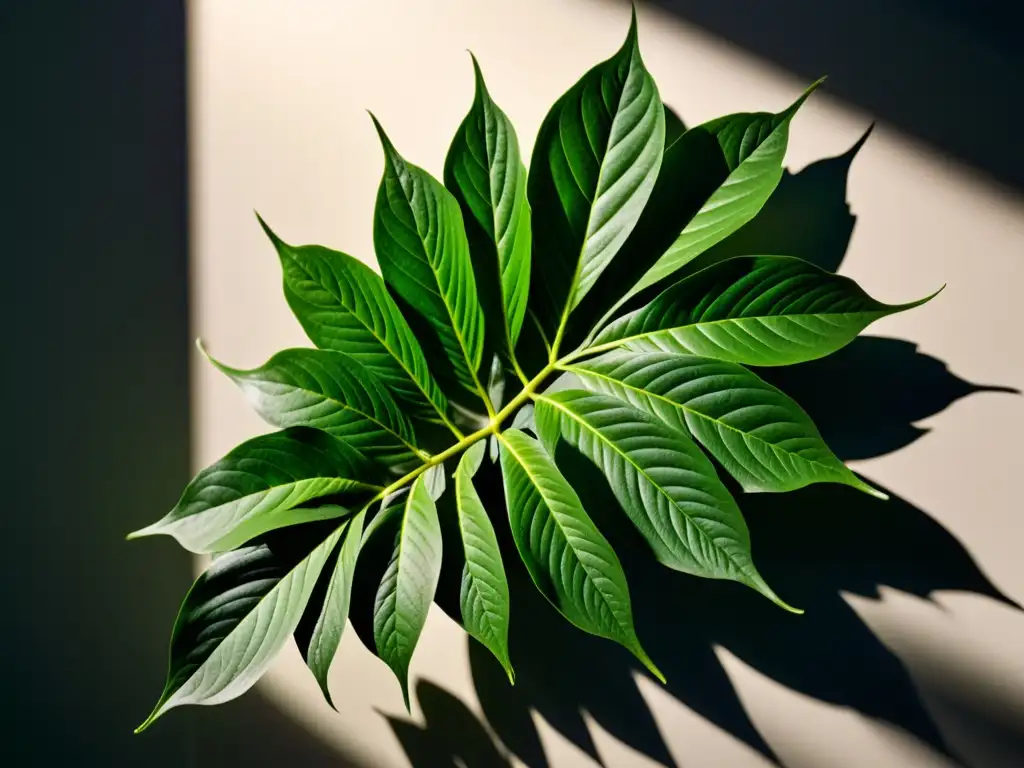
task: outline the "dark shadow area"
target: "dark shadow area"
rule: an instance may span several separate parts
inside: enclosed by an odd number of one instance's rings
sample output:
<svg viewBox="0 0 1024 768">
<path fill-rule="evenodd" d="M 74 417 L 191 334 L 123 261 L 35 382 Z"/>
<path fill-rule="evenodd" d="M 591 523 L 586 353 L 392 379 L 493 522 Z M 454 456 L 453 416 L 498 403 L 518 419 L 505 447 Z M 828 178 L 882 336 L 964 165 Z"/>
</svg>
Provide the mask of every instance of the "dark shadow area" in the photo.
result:
<svg viewBox="0 0 1024 768">
<path fill-rule="evenodd" d="M 828 92 L 998 179 L 1019 188 L 1024 187 L 1024 153 L 1016 129 L 1024 117 L 1024 103 L 1014 96 L 1024 73 L 1024 51 L 1018 38 L 1024 17 L 1022 5 L 1001 0 L 866 0 L 859 2 L 818 2 L 814 0 L 780 0 L 769 4 L 752 0 L 654 0 L 655 5 L 809 81 L 828 74 Z"/>
<path fill-rule="evenodd" d="M 895 726 L 935 751 L 958 760 L 922 702 L 909 671 L 858 617 L 841 593 L 877 598 L 882 584 L 924 598 L 941 589 L 971 592 L 1016 606 L 991 584 L 962 544 L 925 511 L 894 495 L 886 503 L 844 486 L 817 485 L 789 494 L 744 494 L 733 486 L 750 528 L 754 555 L 762 574 L 785 600 L 807 611 L 802 617 L 785 613 L 753 591 L 734 583 L 695 579 L 658 566 L 617 505 L 602 474 L 563 443 L 556 458 L 604 534 L 611 540 L 627 571 L 638 630 L 645 647 L 668 679 L 667 691 L 679 701 L 770 760 L 779 761 L 748 716 L 714 650 L 717 645 L 788 688 Z M 504 502 L 497 468 L 486 464 L 477 485 L 499 531 L 512 598 L 511 654 L 517 677 L 513 688 L 499 665 L 481 645 L 469 639 L 473 679 L 487 725 L 501 745 L 532 768 L 549 766 L 530 712 L 536 712 L 582 751 L 601 761 L 583 713 L 620 741 L 666 766 L 676 765 L 633 677 L 646 672 L 624 649 L 575 630 L 538 594 L 520 562 L 504 520 Z M 908 341 L 867 336 L 822 361 L 758 372 L 797 399 L 816 420 L 826 440 L 844 460 L 880 456 L 904 447 L 925 432 L 916 424 L 971 393 L 1010 390 L 972 385 Z M 748 253 L 796 254 L 831 270 L 841 265 L 855 222 L 846 201 L 846 174 L 863 139 L 844 154 L 786 174 L 776 194 L 758 217 L 707 255 L 707 261 Z M 414 766 L 432 765 L 418 748 L 428 742 L 451 760 L 465 738 L 477 739 L 483 724 L 470 725 L 460 701 L 434 692 L 431 706 L 446 713 L 428 715 L 425 728 L 404 723 L 395 728 Z M 457 563 L 453 563 L 437 603 L 458 620 Z"/>
<path fill-rule="evenodd" d="M 222 708 L 193 708 L 173 712 L 140 737 L 131 733 L 155 703 L 166 673 L 168 641 L 179 603 L 192 580 L 193 559 L 168 540 L 125 543 L 124 534 L 169 510 L 190 476 L 189 371 L 192 348 L 187 293 L 186 12 L 182 0 L 102 3 L 0 3 L 1 48 L 8 95 L 4 116 L 5 330 L 4 400 L 14 431 L 3 466 L 15 489 L 0 522 L 7 548 L 3 562 L 3 700 L 0 724 L 6 766 L 143 766 L 175 768 L 220 765 L 342 767 L 346 762 L 297 729 L 255 693 Z"/>
</svg>

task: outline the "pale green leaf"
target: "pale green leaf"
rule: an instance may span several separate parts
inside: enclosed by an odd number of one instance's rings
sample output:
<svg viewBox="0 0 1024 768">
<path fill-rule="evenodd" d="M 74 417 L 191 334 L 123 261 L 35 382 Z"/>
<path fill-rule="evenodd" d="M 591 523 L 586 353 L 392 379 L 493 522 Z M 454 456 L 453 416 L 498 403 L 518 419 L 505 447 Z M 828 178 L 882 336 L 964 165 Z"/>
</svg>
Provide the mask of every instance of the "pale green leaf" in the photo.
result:
<svg viewBox="0 0 1024 768">
<path fill-rule="evenodd" d="M 405 500 L 401 524 L 395 538 L 393 554 L 377 591 L 373 616 L 374 637 L 378 655 L 393 671 L 400 682 L 405 703 L 409 708 L 408 675 L 410 662 L 436 591 L 442 560 L 442 542 L 440 526 L 434 501 L 431 497 L 429 485 L 436 487 L 436 478 L 430 481 L 421 474 L 414 482 Z M 437 474 L 441 467 L 436 467 L 424 474 Z"/>
<path fill-rule="evenodd" d="M 303 649 L 306 662 L 318 683 L 328 704 L 334 707 L 328 684 L 328 673 L 337 652 L 348 617 L 355 569 L 362 542 L 363 528 L 366 512 L 365 507 L 341 528 L 344 536 L 319 614 L 307 646 Z"/>
<path fill-rule="evenodd" d="M 456 500 L 460 532 L 465 559 L 461 585 L 460 604 L 463 624 L 467 632 L 478 640 L 493 653 L 507 673 L 510 681 L 514 682 L 514 673 L 509 659 L 508 642 L 510 602 L 508 585 L 497 539 L 491 522 L 476 490 L 472 480 L 482 461 L 486 445 L 483 441 L 475 444 L 464 453 L 455 474 Z"/>
<path fill-rule="evenodd" d="M 848 344 L 871 323 L 882 317 L 921 305 L 933 297 L 902 305 L 886 305 L 871 298 L 854 281 L 825 271 L 800 259 L 783 256 L 754 256 L 729 259 L 709 267 L 669 287 L 646 306 L 615 321 L 599 334 L 588 352 L 597 352 L 620 346 L 639 351 L 678 352 L 757 366 L 789 365 L 825 356 Z"/>
<path fill-rule="evenodd" d="M 308 500 L 335 494 L 379 491 L 378 470 L 359 452 L 327 433 L 308 427 L 295 427 L 258 437 L 239 445 L 222 459 L 198 474 L 186 488 L 177 505 L 161 520 L 128 536 L 132 538 L 158 534 L 172 535 L 184 548 L 197 553 L 208 553 L 233 549 L 259 534 L 290 525 L 335 517 L 341 508 L 332 505 L 299 509 Z"/>
<path fill-rule="evenodd" d="M 753 588 L 786 610 L 795 610 L 779 599 L 756 570 L 751 557 L 749 532 L 737 504 L 719 479 L 713 465 L 687 435 L 617 398 L 578 390 L 567 390 L 537 398 L 536 423 L 541 439 L 552 454 L 560 437 L 577 449 L 603 471 L 616 498 L 661 563 L 673 569 L 703 577 L 737 581 Z"/>
<path fill-rule="evenodd" d="M 682 135 L 675 145 L 681 159 L 688 151 L 703 155 L 691 164 L 700 170 L 700 178 L 680 178 L 677 182 L 708 190 L 710 194 L 682 230 L 674 242 L 632 289 L 626 294 L 627 298 L 662 280 L 684 266 L 701 253 L 722 240 L 755 216 L 775 189 L 782 176 L 790 122 L 807 97 L 823 81 L 819 80 L 808 88 L 795 103 L 781 113 L 742 113 L 719 118 L 691 129 Z"/>
<path fill-rule="evenodd" d="M 172 633 L 169 670 L 164 690 L 152 713 L 136 731 L 141 731 L 170 709 L 183 705 L 210 705 L 222 703 L 238 697 L 254 685 L 296 628 L 318 578 L 340 535 L 340 527 L 299 562 L 265 544 L 242 548 L 218 557 L 193 585 L 184 600 Z"/>
<path fill-rule="evenodd" d="M 660 680 L 665 680 L 642 648 L 635 632 L 628 586 L 620 563 L 611 546 L 584 510 L 578 496 L 537 441 L 520 431 L 511 429 L 501 434 L 501 463 L 510 524 L 519 553 L 538 589 L 565 618 L 584 631 L 615 641 L 628 649 Z"/>
<path fill-rule="evenodd" d="M 569 367 L 587 389 L 615 396 L 655 416 L 671 426 L 694 436 L 747 491 L 791 491 L 813 483 L 830 482 L 845 484 L 884 498 L 850 471 L 827 447 L 809 416 L 793 400 L 746 369 L 734 363 L 680 354 L 616 351 Z"/>
</svg>

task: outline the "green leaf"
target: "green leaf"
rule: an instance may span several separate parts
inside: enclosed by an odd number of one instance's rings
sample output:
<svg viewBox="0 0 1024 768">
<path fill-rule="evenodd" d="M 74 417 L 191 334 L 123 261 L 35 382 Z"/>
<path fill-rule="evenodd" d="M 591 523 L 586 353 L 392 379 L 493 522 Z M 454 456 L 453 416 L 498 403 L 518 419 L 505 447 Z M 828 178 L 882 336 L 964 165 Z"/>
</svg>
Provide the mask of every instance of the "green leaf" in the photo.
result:
<svg viewBox="0 0 1024 768">
<path fill-rule="evenodd" d="M 783 602 L 765 582 L 752 563 L 749 532 L 737 504 L 719 479 L 712 464 L 686 434 L 664 425 L 657 419 L 614 397 L 577 390 L 564 390 L 549 396 L 538 396 L 535 414 L 538 432 L 552 456 L 560 436 L 591 460 L 606 476 L 619 503 L 651 547 L 658 560 L 670 568 L 706 578 L 733 580 L 751 587 L 788 611 L 799 612 Z"/>
<path fill-rule="evenodd" d="M 222 459 L 199 473 L 186 488 L 177 505 L 161 520 L 128 536 L 132 538 L 158 534 L 172 535 L 184 548 L 196 553 L 208 553 L 233 549 L 259 534 L 289 525 L 336 517 L 340 507 L 328 505 L 311 508 L 296 508 L 309 500 L 333 494 L 380 491 L 375 469 L 362 454 L 331 435 L 309 427 L 294 427 L 246 441 L 231 451 Z"/>
<path fill-rule="evenodd" d="M 484 339 L 484 319 L 477 295 L 475 280 L 459 205 L 450 192 L 424 170 L 408 162 L 398 153 L 378 122 L 373 118 L 385 152 L 385 170 L 378 192 L 374 218 L 374 245 L 384 279 L 406 302 L 426 319 L 436 333 L 454 369 L 455 377 L 469 392 L 484 396 L 477 375 L 482 356 Z"/>
<path fill-rule="evenodd" d="M 635 632 L 626 578 L 616 554 L 584 510 L 578 496 L 537 441 L 520 431 L 511 429 L 500 435 L 502 473 L 511 528 L 519 553 L 538 589 L 565 618 L 584 631 L 618 642 L 629 650 L 663 683 L 665 679 L 642 648 Z"/>
<path fill-rule="evenodd" d="M 461 584 L 460 605 L 465 630 L 491 651 L 505 669 L 510 681 L 514 683 L 514 672 L 509 659 L 508 642 L 510 602 L 508 585 L 497 539 L 491 522 L 475 488 L 472 479 L 481 464 L 487 443 L 481 441 L 468 448 L 460 461 L 455 475 L 457 511 L 465 561 Z"/>
<path fill-rule="evenodd" d="M 669 287 L 646 306 L 615 321 L 597 336 L 589 353 L 620 346 L 639 351 L 658 351 L 690 354 L 758 366 L 788 365 L 823 357 L 846 345 L 871 323 L 880 318 L 921 305 L 933 297 L 901 305 L 886 305 L 871 298 L 854 281 L 825 271 L 800 259 L 783 256 L 755 256 L 729 259 L 709 267 Z"/>
<path fill-rule="evenodd" d="M 483 231 L 484 239 L 470 237 L 469 243 L 478 285 L 497 281 L 501 295 L 490 297 L 500 309 L 501 327 L 495 329 L 509 351 L 514 349 L 525 315 L 530 282 L 531 212 L 526 196 L 527 173 L 521 160 L 517 136 L 509 119 L 490 97 L 477 61 L 473 56 L 476 92 L 473 105 L 458 130 L 447 155 L 444 173 L 445 184 L 459 202 L 468 230 L 472 221 Z M 497 280 L 482 280 L 482 275 L 495 276 Z"/>
<path fill-rule="evenodd" d="M 283 243 L 260 218 L 261 224 L 277 250 L 283 268 L 285 296 L 291 309 L 313 343 L 319 348 L 343 352 L 355 358 L 405 401 L 417 407 L 417 415 L 435 412 L 445 418 L 448 403 L 431 374 L 420 346 L 381 277 L 360 261 L 346 254 L 315 245 L 293 246 Z"/>
<path fill-rule="evenodd" d="M 542 123 L 531 159 L 528 193 L 533 213 L 533 267 L 530 302 L 548 339 L 558 336 L 567 314 L 582 300 L 623 244 L 641 214 L 653 188 L 662 162 L 665 124 L 664 111 L 655 82 L 645 68 L 637 44 L 635 13 L 626 41 L 614 56 L 590 70 L 556 102 Z"/>
<path fill-rule="evenodd" d="M 341 640 L 348 616 L 355 569 L 362 542 L 363 528 L 366 512 L 365 507 L 349 521 L 345 522 L 339 532 L 344 531 L 344 535 L 324 601 L 304 655 L 307 665 L 315 677 L 328 704 L 335 709 L 328 685 L 328 674 Z"/>
<path fill-rule="evenodd" d="M 846 484 L 883 499 L 887 497 L 861 481 L 827 447 L 809 416 L 790 398 L 738 364 L 687 355 L 617 351 L 569 367 L 585 388 L 619 398 L 651 414 L 673 427 L 695 436 L 747 491 L 791 491 L 819 481 Z"/>
<path fill-rule="evenodd" d="M 431 490 L 438 487 L 438 473 L 443 478 L 443 467 L 437 466 L 416 478 L 405 500 L 402 522 L 395 539 L 393 554 L 377 591 L 373 618 L 374 636 L 378 654 L 392 669 L 400 682 L 405 703 L 409 709 L 408 674 L 410 662 L 436 591 L 442 560 L 442 543 L 440 526 Z"/>
<path fill-rule="evenodd" d="M 136 732 L 141 732 L 170 709 L 183 705 L 209 705 L 222 703 L 238 697 L 255 684 L 294 631 L 323 567 L 340 536 L 340 527 L 298 562 L 266 545 L 247 547 L 218 556 L 193 585 L 183 602 L 171 636 L 169 670 L 164 690 L 153 711 Z"/>
<path fill-rule="evenodd" d="M 713 245 L 722 240 L 755 216 L 775 189 L 782 176 L 790 122 L 804 101 L 823 80 L 819 80 L 808 88 L 795 103 L 781 113 L 740 113 L 716 119 L 687 131 L 675 144 L 673 166 L 678 166 L 688 154 L 699 155 L 688 165 L 699 172 L 699 176 L 679 179 L 678 183 L 712 191 L 669 248 L 627 294 L 626 299 L 671 275 Z"/>
<path fill-rule="evenodd" d="M 368 457 L 387 465 L 403 464 L 423 455 L 417 448 L 413 427 L 389 392 L 377 377 L 350 355 L 327 350 L 291 349 L 277 353 L 261 367 L 246 371 L 231 368 L 208 356 L 211 362 L 241 388 L 256 411 L 269 423 L 279 427 L 302 426 L 316 427 L 342 440 Z"/>
</svg>

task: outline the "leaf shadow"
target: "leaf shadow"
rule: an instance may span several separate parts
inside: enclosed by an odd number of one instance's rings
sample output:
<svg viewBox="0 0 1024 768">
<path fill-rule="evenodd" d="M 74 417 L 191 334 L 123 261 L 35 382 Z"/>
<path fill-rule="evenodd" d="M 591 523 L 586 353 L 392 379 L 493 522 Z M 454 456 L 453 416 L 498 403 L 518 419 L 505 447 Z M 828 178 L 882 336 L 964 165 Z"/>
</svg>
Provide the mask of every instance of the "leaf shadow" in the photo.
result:
<svg viewBox="0 0 1024 768">
<path fill-rule="evenodd" d="M 882 584 L 924 598 L 941 589 L 971 592 L 1018 607 L 990 582 L 961 543 L 934 518 L 895 494 L 885 503 L 843 486 L 818 485 L 785 495 L 736 493 L 749 525 L 758 568 L 783 598 L 807 611 L 802 617 L 786 614 L 750 590 L 733 583 L 697 579 L 661 568 L 619 509 L 602 474 L 564 443 L 556 458 L 603 533 L 610 539 L 627 571 L 639 636 L 669 681 L 664 689 L 676 700 L 775 763 L 781 763 L 747 713 L 714 649 L 720 647 L 789 689 L 893 725 L 939 753 L 952 756 L 942 734 L 926 710 L 905 665 L 869 629 L 843 598 L 843 592 L 877 598 Z M 549 766 L 531 713 L 535 713 L 597 763 L 602 761 L 586 718 L 623 743 L 666 767 L 676 764 L 635 679 L 646 673 L 626 651 L 611 643 L 584 634 L 567 624 L 533 588 L 507 531 L 500 476 L 486 463 L 477 485 L 501 540 L 512 600 L 511 654 L 517 677 L 514 688 L 486 649 L 469 639 L 473 681 L 486 722 L 496 741 L 530 768 Z M 942 361 L 923 353 L 911 341 L 864 336 L 836 354 L 816 362 L 758 372 L 798 400 L 814 418 L 827 442 L 846 460 L 880 456 L 907 446 L 927 431 L 916 424 L 969 394 L 1015 390 L 974 384 L 952 373 Z M 735 255 L 765 253 L 797 255 L 833 271 L 841 264 L 856 220 L 845 199 L 849 167 L 871 130 L 846 152 L 785 175 L 776 193 L 753 221 L 698 260 L 705 264 Z M 453 755 L 469 731 L 437 716 L 426 725 Z M 452 566 L 437 603 L 458 621 L 457 566 Z M 435 764 L 420 761 L 406 748 L 414 766 Z"/>
</svg>

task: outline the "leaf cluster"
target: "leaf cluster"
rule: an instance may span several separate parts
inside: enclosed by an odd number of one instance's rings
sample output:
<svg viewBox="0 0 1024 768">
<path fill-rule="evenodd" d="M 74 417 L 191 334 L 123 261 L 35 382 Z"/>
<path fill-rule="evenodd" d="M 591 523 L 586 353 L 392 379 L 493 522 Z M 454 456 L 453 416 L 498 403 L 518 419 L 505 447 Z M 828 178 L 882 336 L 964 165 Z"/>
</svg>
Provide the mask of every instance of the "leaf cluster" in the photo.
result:
<svg viewBox="0 0 1024 768">
<path fill-rule="evenodd" d="M 509 643 L 510 595 L 496 526 L 506 527 L 535 586 L 563 616 L 581 630 L 620 643 L 661 679 L 634 630 L 629 587 L 620 561 L 554 460 L 560 445 L 578 451 L 603 472 L 618 503 L 661 565 L 696 576 L 740 582 L 791 612 L 755 568 L 748 529 L 723 472 L 747 492 L 785 492 L 818 482 L 842 483 L 879 496 L 834 455 L 800 406 L 748 367 L 789 365 L 822 357 L 844 346 L 874 320 L 924 302 L 895 306 L 877 302 L 851 281 L 789 256 L 750 254 L 696 267 L 695 259 L 753 218 L 781 180 L 790 122 L 816 84 L 780 113 L 739 113 L 685 129 L 664 106 L 639 51 L 635 15 L 625 42 L 612 57 L 589 70 L 552 107 L 540 128 L 528 174 L 511 121 L 491 98 L 475 58 L 475 98 L 449 149 L 441 182 L 402 156 L 375 118 L 385 157 L 372 228 L 380 274 L 350 255 L 315 245 L 291 246 L 260 221 L 281 261 L 285 297 L 315 348 L 283 350 L 252 371 L 211 362 L 236 383 L 259 414 L 279 431 L 248 440 L 196 476 L 171 512 L 136 535 L 169 534 L 190 552 L 216 555 L 185 598 L 172 632 L 167 684 L 145 726 L 174 706 L 225 702 L 250 688 L 293 634 L 329 702 L 328 673 L 347 621 L 360 554 L 372 539 L 389 552 L 373 605 L 373 650 L 396 673 L 408 704 L 408 669 L 440 579 L 443 548 L 456 547 L 463 561 L 459 616 L 467 632 L 491 651 L 514 681 Z M 500 465 L 506 508 L 486 508 L 475 485 L 487 459 Z M 440 501 L 448 499 L 455 517 L 451 540 L 444 542 Z"/>
</svg>

